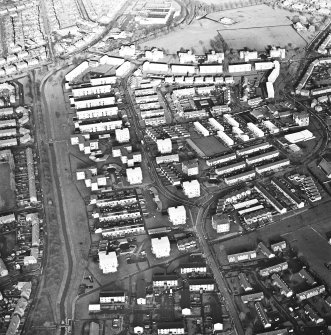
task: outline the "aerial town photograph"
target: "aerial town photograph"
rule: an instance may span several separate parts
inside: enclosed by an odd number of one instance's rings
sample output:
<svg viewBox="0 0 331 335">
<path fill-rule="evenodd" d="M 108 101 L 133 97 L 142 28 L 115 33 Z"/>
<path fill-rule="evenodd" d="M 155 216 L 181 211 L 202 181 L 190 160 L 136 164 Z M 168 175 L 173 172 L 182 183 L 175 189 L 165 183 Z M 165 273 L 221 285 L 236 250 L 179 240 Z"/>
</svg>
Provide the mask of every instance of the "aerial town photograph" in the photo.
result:
<svg viewBox="0 0 331 335">
<path fill-rule="evenodd" d="M 331 335 L 331 0 L 0 0 L 0 335 Z"/>
</svg>

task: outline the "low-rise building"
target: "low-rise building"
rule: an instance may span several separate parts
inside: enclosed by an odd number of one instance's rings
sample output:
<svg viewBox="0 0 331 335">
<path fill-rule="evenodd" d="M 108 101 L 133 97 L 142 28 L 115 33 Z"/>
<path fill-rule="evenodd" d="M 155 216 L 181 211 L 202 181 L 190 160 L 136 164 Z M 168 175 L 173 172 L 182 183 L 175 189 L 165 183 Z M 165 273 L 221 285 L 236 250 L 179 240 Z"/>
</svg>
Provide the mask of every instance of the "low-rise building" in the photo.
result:
<svg viewBox="0 0 331 335">
<path fill-rule="evenodd" d="M 276 242 L 278 243 L 271 244 L 271 248 L 273 252 L 281 252 L 286 249 L 286 241 L 279 241 L 281 242 Z"/>
<path fill-rule="evenodd" d="M 251 302 L 260 301 L 265 298 L 263 292 L 257 292 L 255 293 L 251 293 L 246 295 L 242 295 L 241 298 L 242 302 L 246 304 L 247 303 Z"/>
<path fill-rule="evenodd" d="M 190 279 L 188 280 L 189 286 L 189 291 L 194 292 L 204 291 L 207 292 L 211 292 L 215 290 L 215 283 L 213 279 L 209 278 L 193 278 L 195 279 Z"/>
<path fill-rule="evenodd" d="M 264 328 L 269 328 L 271 327 L 271 323 L 270 320 L 267 315 L 265 311 L 261 302 L 256 302 L 255 304 L 255 308 L 259 318 Z"/>
<path fill-rule="evenodd" d="M 185 333 L 185 330 L 183 325 L 182 322 L 168 322 L 164 323 L 158 323 L 157 326 L 157 334 L 160 335 L 181 335 Z"/>
<path fill-rule="evenodd" d="M 260 270 L 259 273 L 262 277 L 268 276 L 271 274 L 284 271 L 284 270 L 288 269 L 288 264 L 287 262 L 284 262 L 277 264 Z"/>
<path fill-rule="evenodd" d="M 317 284 L 315 283 L 317 283 L 313 276 L 308 272 L 306 268 L 302 268 L 298 273 L 301 278 L 305 280 L 308 284 L 312 286 Z"/>
<path fill-rule="evenodd" d="M 156 274 L 158 275 L 154 275 L 152 280 L 153 282 L 153 287 L 156 288 L 171 288 L 178 287 L 178 279 L 176 275 L 160 275 Z"/>
<path fill-rule="evenodd" d="M 228 258 L 229 263 L 234 263 L 242 261 L 246 261 L 257 258 L 256 257 L 256 251 L 254 250 L 250 251 L 248 251 L 235 254 L 231 254 L 227 256 Z"/>
<path fill-rule="evenodd" d="M 303 292 L 297 293 L 296 296 L 299 300 L 300 301 L 302 301 L 313 297 L 321 294 L 325 292 L 325 287 L 324 285 L 320 285 L 320 286 L 315 287 L 311 289 L 307 290 Z"/>
<path fill-rule="evenodd" d="M 262 253 L 262 254 L 268 258 L 272 258 L 275 257 L 275 254 L 270 251 L 265 245 L 263 242 L 260 242 L 258 245 L 258 247 Z"/>
<path fill-rule="evenodd" d="M 245 292 L 253 290 L 253 288 L 249 281 L 248 281 L 247 277 L 244 273 L 240 272 L 238 277 L 239 279 L 240 285 L 244 290 Z"/>
<path fill-rule="evenodd" d="M 318 315 L 318 314 L 310 305 L 306 304 L 304 307 L 305 314 L 308 316 L 311 321 L 318 325 L 324 322 L 324 319 Z"/>
<path fill-rule="evenodd" d="M 288 199 L 298 208 L 303 208 L 305 205 L 304 201 L 300 199 L 290 190 L 278 179 L 274 178 L 272 178 L 271 183 Z"/>
<path fill-rule="evenodd" d="M 207 267 L 205 263 L 197 263 L 194 262 L 190 263 L 182 264 L 180 267 L 180 273 L 183 274 L 193 274 L 191 273 L 198 274 L 206 274 L 207 270 Z"/>
<path fill-rule="evenodd" d="M 99 298 L 100 304 L 125 304 L 127 300 L 127 296 L 125 292 L 123 291 L 102 291 L 100 292 L 100 296 Z"/>
<path fill-rule="evenodd" d="M 271 277 L 273 285 L 278 286 L 280 289 L 280 293 L 288 298 L 292 296 L 293 294 L 293 292 L 288 286 L 280 277 L 278 274 L 274 273 Z"/>
</svg>

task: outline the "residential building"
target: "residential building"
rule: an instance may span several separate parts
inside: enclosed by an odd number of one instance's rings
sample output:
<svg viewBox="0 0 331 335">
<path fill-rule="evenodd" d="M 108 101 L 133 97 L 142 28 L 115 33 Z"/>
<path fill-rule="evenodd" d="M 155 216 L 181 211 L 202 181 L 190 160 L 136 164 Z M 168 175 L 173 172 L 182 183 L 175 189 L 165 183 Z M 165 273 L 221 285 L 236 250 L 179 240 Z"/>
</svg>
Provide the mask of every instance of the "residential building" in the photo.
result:
<svg viewBox="0 0 331 335">
<path fill-rule="evenodd" d="M 218 233 L 225 233 L 230 231 L 230 220 L 228 215 L 226 214 L 222 214 L 220 215 L 213 215 L 212 218 L 212 226 L 216 231 Z"/>
<path fill-rule="evenodd" d="M 278 243 L 271 244 L 271 248 L 273 252 L 281 252 L 286 249 L 286 241 L 279 241 L 281 242 L 276 242 Z"/>
<path fill-rule="evenodd" d="M 115 129 L 115 135 L 117 142 L 122 143 L 126 143 L 130 141 L 130 135 L 129 130 L 128 128 L 125 128 L 121 129 Z"/>
<path fill-rule="evenodd" d="M 310 305 L 306 304 L 304 307 L 305 314 L 307 314 L 310 320 L 314 322 L 314 323 L 318 325 L 324 322 L 324 319 L 318 315 L 318 314 Z"/>
<path fill-rule="evenodd" d="M 275 254 L 270 251 L 265 245 L 263 242 L 259 242 L 258 245 L 258 247 L 264 256 L 268 258 L 274 258 L 275 256 Z"/>
<path fill-rule="evenodd" d="M 100 296 L 99 298 L 100 304 L 125 304 L 127 300 L 127 296 L 125 292 L 123 291 L 102 291 L 100 292 Z"/>
<path fill-rule="evenodd" d="M 271 194 L 260 184 L 255 183 L 254 188 L 259 194 L 263 196 L 263 198 L 275 208 L 279 213 L 283 214 L 287 212 L 287 209 Z"/>
<path fill-rule="evenodd" d="M 293 113 L 293 119 L 296 124 L 301 127 L 305 127 L 309 125 L 309 113 L 304 111 L 300 111 L 302 112 L 297 112 Z"/>
<path fill-rule="evenodd" d="M 207 267 L 205 263 L 197 263 L 194 262 L 190 263 L 182 264 L 180 267 L 180 273 L 183 274 L 192 274 L 190 273 L 199 274 L 205 274 L 207 271 Z"/>
<path fill-rule="evenodd" d="M 302 268 L 298 273 L 300 277 L 306 281 L 310 286 L 313 286 L 317 284 L 317 283 L 313 276 L 308 272 L 306 268 Z"/>
<path fill-rule="evenodd" d="M 181 206 L 173 207 L 169 207 L 168 210 L 169 220 L 175 225 L 182 225 L 186 223 L 186 210 L 184 206 L 182 204 Z"/>
<path fill-rule="evenodd" d="M 181 335 L 185 333 L 185 330 L 183 325 L 182 322 L 168 322 L 164 323 L 158 323 L 157 326 L 157 334 L 160 335 Z"/>
<path fill-rule="evenodd" d="M 126 61 L 118 67 L 115 72 L 116 73 L 116 77 L 123 77 L 129 73 L 132 70 L 133 66 L 134 65 L 129 62 L 130 61 Z"/>
<path fill-rule="evenodd" d="M 185 195 L 189 198 L 201 197 L 200 196 L 200 184 L 198 180 L 193 180 L 189 181 L 186 181 L 182 183 L 183 190 Z"/>
<path fill-rule="evenodd" d="M 196 130 L 204 136 L 206 137 L 210 135 L 209 131 L 199 122 L 197 121 L 193 123 L 195 128 L 196 128 Z"/>
<path fill-rule="evenodd" d="M 217 165 L 228 162 L 232 160 L 235 160 L 237 157 L 235 153 L 229 153 L 231 154 L 222 155 L 224 156 L 214 157 L 206 160 L 207 167 L 208 165 L 209 167 Z"/>
<path fill-rule="evenodd" d="M 242 261 L 246 261 L 257 258 L 256 257 L 256 251 L 254 250 L 251 251 L 243 252 L 235 254 L 232 254 L 228 255 L 228 259 L 229 263 L 234 263 Z"/>
<path fill-rule="evenodd" d="M 241 299 L 244 304 L 251 302 L 260 301 L 265 298 L 263 292 L 255 292 L 257 293 L 252 293 L 244 295 L 241 296 Z"/>
<path fill-rule="evenodd" d="M 199 164 L 197 159 L 193 159 L 191 160 L 182 162 L 182 170 L 186 175 L 191 176 L 198 175 L 199 173 Z"/>
<path fill-rule="evenodd" d="M 151 241 L 151 246 L 152 252 L 155 256 L 157 258 L 169 257 L 171 248 L 170 249 L 170 244 L 169 240 L 167 236 L 163 236 L 161 237 L 152 238 Z"/>
<path fill-rule="evenodd" d="M 231 73 L 249 72 L 252 71 L 252 65 L 250 64 L 229 64 L 228 68 L 228 72 Z"/>
<path fill-rule="evenodd" d="M 324 285 L 320 285 L 320 286 L 315 287 L 311 289 L 307 290 L 303 292 L 297 293 L 296 296 L 299 300 L 300 301 L 302 301 L 310 298 L 321 294 L 325 292 L 325 287 Z"/>
<path fill-rule="evenodd" d="M 261 302 L 256 302 L 255 304 L 255 308 L 257 312 L 259 318 L 264 328 L 269 328 L 271 327 L 271 323 L 270 320 L 267 315 Z"/>
<path fill-rule="evenodd" d="M 156 163 L 159 165 L 164 163 L 179 162 L 179 155 L 177 154 L 172 154 L 168 155 L 160 156 L 156 157 Z"/>
<path fill-rule="evenodd" d="M 118 267 L 118 263 L 117 256 L 115 251 L 107 253 L 106 251 L 99 251 L 98 255 L 99 257 L 99 266 L 102 271 L 104 274 L 116 272 Z"/>
<path fill-rule="evenodd" d="M 270 160 L 279 156 L 280 154 L 281 153 L 277 150 L 273 150 L 273 151 L 265 153 L 251 157 L 247 157 L 246 159 L 246 163 L 249 165 L 250 165 L 254 164 L 259 163 L 266 160 Z"/>
<path fill-rule="evenodd" d="M 268 276 L 271 274 L 284 271 L 284 270 L 288 269 L 288 264 L 287 262 L 284 262 L 277 264 L 260 270 L 259 273 L 262 277 Z"/>
<path fill-rule="evenodd" d="M 157 139 L 156 143 L 157 145 L 158 151 L 162 154 L 167 154 L 172 152 L 172 142 L 170 138 L 167 138 L 163 139 Z"/>
<path fill-rule="evenodd" d="M 248 281 L 247 277 L 244 273 L 240 272 L 238 277 L 239 279 L 240 285 L 244 290 L 245 292 L 253 290 L 253 288 L 249 281 Z"/>
<path fill-rule="evenodd" d="M 278 286 L 280 289 L 280 293 L 288 298 L 292 296 L 293 294 L 293 292 L 288 286 L 280 277 L 278 274 L 274 273 L 271 277 L 273 285 Z"/>
<path fill-rule="evenodd" d="M 179 284 L 178 279 L 176 275 L 163 275 L 155 274 L 157 275 L 153 275 L 153 279 L 152 280 L 154 289 L 155 288 L 171 288 L 178 287 Z"/>
<path fill-rule="evenodd" d="M 291 165 L 290 164 L 290 160 L 286 158 L 287 159 L 284 159 L 267 164 L 260 166 L 256 167 L 255 169 L 258 174 L 262 174 L 263 173 L 268 172 L 279 169 L 283 167 Z"/>
<path fill-rule="evenodd" d="M 225 174 L 231 173 L 235 171 L 244 169 L 246 167 L 246 163 L 245 161 L 241 161 L 241 162 L 234 163 L 234 164 L 221 167 L 215 169 L 215 172 L 216 174 L 221 176 Z"/>
<path fill-rule="evenodd" d="M 224 178 L 224 182 L 228 185 L 232 185 L 240 182 L 244 182 L 252 179 L 255 178 L 256 174 L 256 172 L 252 170 L 250 171 L 248 171 L 238 174 L 228 177 L 226 177 Z"/>
<path fill-rule="evenodd" d="M 242 156 L 249 155 L 256 152 L 265 150 L 271 148 L 272 146 L 271 144 L 267 142 L 264 142 L 262 143 L 244 148 L 236 150 L 236 154 L 239 156 Z"/>
<path fill-rule="evenodd" d="M 272 178 L 271 183 L 272 184 L 288 199 L 298 208 L 303 208 L 305 205 L 304 201 L 300 199 L 290 190 L 282 183 L 280 179 L 276 178 Z"/>
<path fill-rule="evenodd" d="M 213 279 L 209 278 L 195 278 L 193 279 L 189 279 L 188 281 L 189 287 L 189 291 L 194 292 L 204 291 L 207 292 L 211 292 L 215 290 L 215 283 Z"/>
<path fill-rule="evenodd" d="M 126 169 L 127 178 L 128 182 L 132 185 L 133 184 L 141 184 L 143 179 L 141 167 L 132 167 L 134 168 L 130 168 Z"/>
</svg>

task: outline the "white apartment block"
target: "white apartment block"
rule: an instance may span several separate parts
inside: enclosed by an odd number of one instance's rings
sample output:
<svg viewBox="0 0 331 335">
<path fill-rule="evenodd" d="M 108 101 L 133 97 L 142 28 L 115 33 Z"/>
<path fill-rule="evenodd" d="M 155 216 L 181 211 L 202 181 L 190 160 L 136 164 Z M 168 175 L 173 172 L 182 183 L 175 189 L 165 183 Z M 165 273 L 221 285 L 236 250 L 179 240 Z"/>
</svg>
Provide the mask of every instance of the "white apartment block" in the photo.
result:
<svg viewBox="0 0 331 335">
<path fill-rule="evenodd" d="M 183 264 L 180 269 L 180 273 L 183 274 L 200 273 L 206 273 L 207 271 L 207 267 L 205 264 L 197 263 L 189 263 L 187 264 Z"/>
<path fill-rule="evenodd" d="M 173 207 L 169 207 L 168 210 L 169 220 L 175 225 L 182 225 L 186 223 L 186 210 L 184 206 L 183 205 L 181 206 Z"/>
<path fill-rule="evenodd" d="M 174 275 L 157 275 L 153 276 L 153 287 L 177 287 L 178 285 L 178 280 L 176 276 Z"/>
<path fill-rule="evenodd" d="M 118 107 L 116 106 L 110 106 L 112 107 L 107 107 L 94 109 L 82 110 L 76 112 L 76 115 L 79 120 L 82 120 L 96 118 L 117 116 L 118 114 Z"/>
<path fill-rule="evenodd" d="M 215 284 L 213 280 L 211 279 L 205 278 L 207 279 L 202 278 L 204 279 L 191 279 L 187 282 L 189 282 L 189 291 L 192 292 L 198 292 L 200 291 L 211 292 L 215 290 Z"/>
<path fill-rule="evenodd" d="M 132 167 L 134 168 L 130 168 L 126 169 L 127 178 L 128 182 L 132 185 L 133 184 L 141 184 L 143 179 L 141 167 Z"/>
<path fill-rule="evenodd" d="M 115 97 L 113 96 L 109 96 L 111 97 L 103 97 L 92 99 L 78 100 L 80 101 L 73 100 L 74 102 L 75 107 L 77 110 L 82 109 L 92 108 L 97 107 L 109 105 L 114 105 L 115 103 Z"/>
<path fill-rule="evenodd" d="M 126 143 L 130 141 L 130 135 L 129 130 L 128 128 L 124 128 L 122 129 L 117 129 L 115 130 L 115 134 L 116 140 L 120 143 Z"/>
<path fill-rule="evenodd" d="M 116 254 L 116 252 L 114 251 L 107 254 L 106 251 L 99 251 L 99 266 L 102 271 L 104 274 L 116 272 L 118 267 L 118 262 Z"/>
<path fill-rule="evenodd" d="M 199 197 L 200 195 L 200 182 L 199 184 L 198 180 L 193 180 L 191 181 L 186 181 L 182 183 L 184 193 L 188 198 L 192 198 Z"/>
<path fill-rule="evenodd" d="M 122 303 L 125 303 L 126 301 L 126 296 L 125 292 L 113 292 L 105 291 L 100 293 L 100 304 Z"/>
<path fill-rule="evenodd" d="M 165 138 L 167 139 L 157 139 L 156 143 L 157 145 L 158 151 L 162 154 L 166 154 L 171 153 L 172 149 L 172 142 L 170 138 Z"/>
<path fill-rule="evenodd" d="M 155 256 L 157 258 L 169 257 L 171 248 L 170 249 L 170 244 L 169 240 L 167 236 L 162 236 L 164 237 L 152 238 L 151 241 L 151 246 L 152 252 Z"/>
<path fill-rule="evenodd" d="M 81 124 L 77 122 L 75 125 L 80 131 L 82 133 L 86 133 L 103 132 L 111 130 L 114 130 L 122 127 L 122 120 L 113 120 L 115 121 L 110 121 L 94 123 L 85 124 Z"/>
<path fill-rule="evenodd" d="M 210 135 L 209 131 L 199 122 L 197 120 L 195 123 L 194 121 L 194 126 L 198 132 L 202 134 L 202 135 L 206 137 Z"/>
<path fill-rule="evenodd" d="M 89 87 L 77 87 L 72 89 L 72 93 L 73 97 L 82 97 L 92 95 L 103 94 L 110 93 L 111 91 L 111 85 L 107 84 L 109 85 L 87 86 Z"/>
</svg>

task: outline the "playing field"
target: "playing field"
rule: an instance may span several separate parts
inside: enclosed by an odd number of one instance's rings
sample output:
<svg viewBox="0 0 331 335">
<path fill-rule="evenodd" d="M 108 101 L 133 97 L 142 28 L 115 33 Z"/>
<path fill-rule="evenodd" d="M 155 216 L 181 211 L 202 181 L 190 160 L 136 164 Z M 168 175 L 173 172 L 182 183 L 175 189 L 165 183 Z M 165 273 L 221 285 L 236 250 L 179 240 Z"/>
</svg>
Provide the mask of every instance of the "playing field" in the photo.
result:
<svg viewBox="0 0 331 335">
<path fill-rule="evenodd" d="M 282 9 L 274 9 L 265 5 L 257 5 L 253 6 L 213 13 L 207 16 L 207 19 L 213 20 L 217 22 L 223 17 L 230 18 L 237 23 L 230 25 L 224 25 L 220 24 L 219 34 L 223 37 L 229 48 L 238 49 L 245 47 L 253 49 L 262 50 L 271 45 L 283 47 L 291 43 L 293 47 L 301 47 L 306 45 L 306 41 L 293 29 L 291 20 L 289 18 L 294 14 Z"/>
<path fill-rule="evenodd" d="M 195 53 L 202 54 L 211 49 L 210 41 L 214 39 L 219 34 L 223 37 L 229 48 L 240 49 L 247 47 L 253 49 L 262 50 L 271 45 L 284 47 L 290 44 L 294 47 L 301 47 L 306 45 L 306 41 L 292 28 L 292 23 L 290 19 L 294 14 L 288 11 L 281 9 L 274 9 L 266 5 L 255 5 L 241 8 L 225 10 L 209 14 L 204 18 L 198 20 L 194 20 L 191 24 L 166 35 L 144 43 L 142 46 L 164 48 L 168 54 L 174 54 L 182 48 L 187 49 L 193 49 Z M 224 25 L 220 23 L 220 19 L 224 17 L 230 18 L 236 23 L 232 25 Z M 209 0 L 204 1 L 212 3 L 219 1 Z"/>
<path fill-rule="evenodd" d="M 10 174 L 11 176 L 10 167 L 8 163 L 3 163 L 1 164 L 0 165 L 0 212 L 5 211 L 7 211 L 14 208 L 16 204 L 14 191 L 12 188 Z"/>
</svg>

